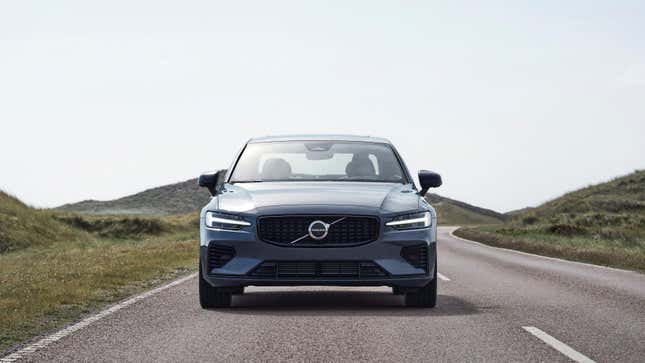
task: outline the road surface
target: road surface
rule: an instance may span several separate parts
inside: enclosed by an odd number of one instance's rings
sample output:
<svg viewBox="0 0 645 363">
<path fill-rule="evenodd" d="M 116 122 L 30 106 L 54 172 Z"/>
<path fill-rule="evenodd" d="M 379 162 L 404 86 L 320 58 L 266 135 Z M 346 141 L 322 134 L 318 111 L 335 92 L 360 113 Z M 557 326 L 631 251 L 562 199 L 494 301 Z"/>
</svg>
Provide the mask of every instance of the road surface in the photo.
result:
<svg viewBox="0 0 645 363">
<path fill-rule="evenodd" d="M 453 238 L 450 234 L 452 227 L 439 229 L 439 292 L 438 307 L 434 309 L 414 309 L 403 307 L 403 297 L 391 295 L 389 288 L 337 288 L 333 287 L 247 288 L 248 294 L 234 298 L 232 309 L 207 311 L 198 306 L 197 281 L 194 277 L 141 299 L 41 348 L 36 347 L 20 355 L 24 361 L 348 361 L 378 360 L 383 361 L 590 361 L 645 362 L 645 275 L 637 273 L 578 264 L 489 247 Z"/>
</svg>

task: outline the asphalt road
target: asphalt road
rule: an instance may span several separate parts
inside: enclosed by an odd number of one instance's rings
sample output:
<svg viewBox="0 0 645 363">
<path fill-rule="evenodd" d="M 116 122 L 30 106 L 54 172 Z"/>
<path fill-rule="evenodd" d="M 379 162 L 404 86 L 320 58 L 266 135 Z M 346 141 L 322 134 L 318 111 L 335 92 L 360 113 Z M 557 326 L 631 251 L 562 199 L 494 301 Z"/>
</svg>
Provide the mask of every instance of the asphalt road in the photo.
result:
<svg viewBox="0 0 645 363">
<path fill-rule="evenodd" d="M 566 355 L 578 360 L 645 362 L 645 275 L 543 258 L 484 246 L 456 239 L 449 235 L 451 228 L 439 228 L 439 271 L 448 280 L 440 280 L 438 307 L 430 310 L 404 308 L 402 297 L 392 295 L 388 288 L 337 288 L 333 287 L 249 288 L 244 296 L 234 298 L 234 308 L 217 311 L 204 311 L 198 305 L 197 280 L 193 278 L 134 303 L 24 357 L 28 361 L 343 361 L 369 360 L 390 361 L 569 361 Z"/>
</svg>

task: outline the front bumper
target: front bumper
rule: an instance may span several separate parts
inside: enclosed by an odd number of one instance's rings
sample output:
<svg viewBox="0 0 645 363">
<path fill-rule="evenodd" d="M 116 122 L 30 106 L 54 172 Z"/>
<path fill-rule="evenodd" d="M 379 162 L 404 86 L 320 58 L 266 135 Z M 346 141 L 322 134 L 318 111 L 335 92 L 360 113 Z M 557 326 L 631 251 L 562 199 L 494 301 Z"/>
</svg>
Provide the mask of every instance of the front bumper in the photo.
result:
<svg viewBox="0 0 645 363">
<path fill-rule="evenodd" d="M 207 229 L 203 231 L 203 241 L 200 251 L 200 262 L 202 264 L 203 278 L 214 287 L 230 287 L 254 285 L 260 286 L 311 285 L 366 286 L 419 287 L 424 286 L 434 278 L 436 255 L 436 242 L 434 228 L 408 231 L 390 231 L 381 234 L 379 240 L 359 246 L 329 248 L 325 247 L 314 247 L 280 246 L 256 240 L 255 233 Z M 332 276 L 316 274 L 305 276 L 281 275 L 257 277 L 255 273 L 260 266 L 269 263 L 283 263 L 293 265 L 293 261 L 320 267 L 321 264 L 349 264 L 353 262 L 375 265 L 382 271 L 382 276 Z M 234 249 L 234 256 L 221 266 L 213 268 L 209 263 L 209 247 L 213 244 Z M 402 248 L 427 246 L 426 266 L 422 268 L 415 267 L 410 261 L 402 256 Z"/>
</svg>

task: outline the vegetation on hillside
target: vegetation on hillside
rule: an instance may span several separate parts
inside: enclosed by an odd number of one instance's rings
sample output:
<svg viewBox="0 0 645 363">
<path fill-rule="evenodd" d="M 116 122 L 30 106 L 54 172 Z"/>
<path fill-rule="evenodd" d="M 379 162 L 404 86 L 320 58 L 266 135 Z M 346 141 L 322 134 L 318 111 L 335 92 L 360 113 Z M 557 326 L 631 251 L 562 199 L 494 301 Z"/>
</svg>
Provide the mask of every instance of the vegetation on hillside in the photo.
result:
<svg viewBox="0 0 645 363">
<path fill-rule="evenodd" d="M 210 201 L 210 193 L 205 189 L 198 186 L 197 179 L 191 179 L 183 182 L 161 186 L 118 199 L 107 201 L 88 200 L 76 203 L 64 205 L 56 209 L 66 211 L 87 214 L 114 215 L 146 215 L 159 216 L 183 214 L 198 211 Z"/>
<path fill-rule="evenodd" d="M 500 246 L 560 257 L 606 265 L 645 270 L 645 171 L 637 171 L 628 175 L 617 178 L 609 182 L 591 186 L 569 193 L 535 208 L 513 214 L 507 223 L 501 226 L 460 229 L 455 233 L 461 236 Z"/>
<path fill-rule="evenodd" d="M 34 209 L 0 191 L 0 313 L 0 352 L 20 342 L 47 331 L 58 328 L 96 309 L 163 281 L 196 269 L 198 250 L 198 217 L 196 213 L 179 216 L 158 218 L 146 216 L 92 216 Z"/>
<path fill-rule="evenodd" d="M 52 212 L 41 210 L 37 210 L 26 205 L 14 197 L 0 191 L 0 253 L 32 246 L 44 246 L 59 241 L 79 240 L 88 237 L 85 233 L 57 220 Z"/>
<path fill-rule="evenodd" d="M 448 198 L 435 194 L 429 194 L 425 197 L 436 210 L 438 223 L 442 225 L 481 225 L 500 224 L 506 219 L 505 215 L 491 210 L 475 206 L 456 200 Z"/>
<path fill-rule="evenodd" d="M 112 216 L 80 215 L 67 213 L 65 214 L 55 214 L 54 218 L 59 221 L 79 230 L 94 234 L 99 237 L 106 238 L 126 239 L 127 238 L 141 238 L 149 236 L 159 236 L 166 233 L 175 233 L 179 231 L 185 231 L 198 228 L 199 215 L 196 213 L 160 218 L 145 216 Z"/>
</svg>

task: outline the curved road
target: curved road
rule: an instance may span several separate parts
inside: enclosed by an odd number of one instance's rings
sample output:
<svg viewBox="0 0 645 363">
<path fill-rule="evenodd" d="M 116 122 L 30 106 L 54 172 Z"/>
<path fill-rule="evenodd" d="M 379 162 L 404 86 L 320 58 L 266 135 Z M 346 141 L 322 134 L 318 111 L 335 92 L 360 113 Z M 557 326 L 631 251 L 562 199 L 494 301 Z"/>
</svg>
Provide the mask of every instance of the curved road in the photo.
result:
<svg viewBox="0 0 645 363">
<path fill-rule="evenodd" d="M 438 307 L 430 310 L 404 308 L 402 297 L 392 295 L 389 288 L 337 288 L 333 287 L 249 288 L 244 296 L 234 298 L 234 308 L 208 312 L 198 307 L 197 280 L 192 278 L 137 301 L 78 330 L 45 347 L 24 353 L 22 359 L 30 361 L 281 361 L 347 361 L 364 360 L 397 361 L 582 361 L 645 361 L 645 274 L 585 265 L 493 248 L 454 238 L 450 234 L 452 228 L 444 227 L 439 230 L 439 270 L 441 274 Z"/>
</svg>

